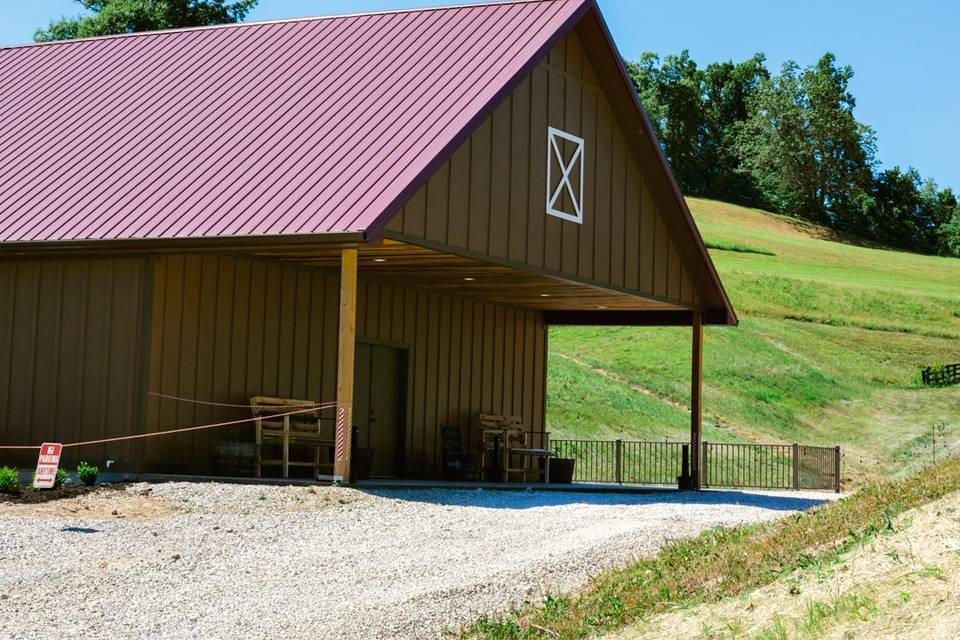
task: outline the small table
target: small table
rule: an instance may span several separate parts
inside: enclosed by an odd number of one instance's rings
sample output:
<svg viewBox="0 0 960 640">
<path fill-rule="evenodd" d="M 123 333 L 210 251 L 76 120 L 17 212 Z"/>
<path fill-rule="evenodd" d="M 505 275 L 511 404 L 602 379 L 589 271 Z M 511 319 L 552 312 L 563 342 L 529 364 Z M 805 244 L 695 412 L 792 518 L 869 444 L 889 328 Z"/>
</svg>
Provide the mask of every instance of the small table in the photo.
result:
<svg viewBox="0 0 960 640">
<path fill-rule="evenodd" d="M 537 448 L 514 448 L 509 451 L 512 454 L 542 459 L 544 466 L 544 483 L 550 483 L 550 458 L 553 454 L 550 450 Z"/>
</svg>

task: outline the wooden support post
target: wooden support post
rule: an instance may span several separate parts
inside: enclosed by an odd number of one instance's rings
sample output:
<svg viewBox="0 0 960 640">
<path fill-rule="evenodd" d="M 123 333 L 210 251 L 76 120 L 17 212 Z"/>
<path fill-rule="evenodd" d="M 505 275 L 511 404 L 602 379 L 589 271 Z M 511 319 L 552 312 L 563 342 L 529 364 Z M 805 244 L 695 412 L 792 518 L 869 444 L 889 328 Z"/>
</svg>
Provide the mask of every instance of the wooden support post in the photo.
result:
<svg viewBox="0 0 960 640">
<path fill-rule="evenodd" d="M 703 337 L 702 312 L 695 311 L 692 315 L 692 355 L 691 378 L 691 398 L 690 402 L 691 416 L 691 432 L 690 436 L 691 460 L 690 471 L 693 490 L 699 490 L 702 486 L 700 458 L 702 454 L 701 440 L 702 420 L 702 371 Z"/>
<path fill-rule="evenodd" d="M 346 483 L 351 482 L 351 454 L 353 423 L 352 417 L 354 377 L 354 366 L 356 343 L 357 265 L 358 253 L 356 248 L 343 248 L 341 254 L 340 295 L 338 341 L 336 450 L 335 454 L 334 475 L 341 478 Z"/>
</svg>

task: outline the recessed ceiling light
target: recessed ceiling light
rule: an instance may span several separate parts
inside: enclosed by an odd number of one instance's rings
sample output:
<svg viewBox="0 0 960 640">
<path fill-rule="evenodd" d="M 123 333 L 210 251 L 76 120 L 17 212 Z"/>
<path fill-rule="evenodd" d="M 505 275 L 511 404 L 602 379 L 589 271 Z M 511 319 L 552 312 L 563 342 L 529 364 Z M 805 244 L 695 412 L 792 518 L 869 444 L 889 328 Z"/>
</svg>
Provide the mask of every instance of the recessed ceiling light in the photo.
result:
<svg viewBox="0 0 960 640">
<path fill-rule="evenodd" d="M 596 308 L 603 310 L 608 308 L 609 307 L 602 305 L 600 305 Z"/>
<path fill-rule="evenodd" d="M 386 259 L 384 258 L 374 258 L 373 261 L 377 263 L 382 263 L 386 262 Z"/>
<path fill-rule="evenodd" d="M 540 297 L 550 297 L 550 294 L 544 293 L 542 293 L 541 292 Z"/>
<path fill-rule="evenodd" d="M 475 278 L 473 277 L 463 277 L 464 281 L 468 281 L 470 282 L 475 281 Z"/>
</svg>

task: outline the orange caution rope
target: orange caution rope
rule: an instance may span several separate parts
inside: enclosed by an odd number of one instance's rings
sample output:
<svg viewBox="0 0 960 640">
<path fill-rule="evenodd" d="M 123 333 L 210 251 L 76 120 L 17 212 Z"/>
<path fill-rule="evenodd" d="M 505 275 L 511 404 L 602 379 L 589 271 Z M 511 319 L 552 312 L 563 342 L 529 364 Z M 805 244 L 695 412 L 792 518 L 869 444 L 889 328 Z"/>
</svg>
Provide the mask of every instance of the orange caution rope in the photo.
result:
<svg viewBox="0 0 960 640">
<path fill-rule="evenodd" d="M 299 409 L 287 412 L 248 418 L 160 431 L 92 440 L 67 443 L 63 444 L 63 448 L 84 446 L 154 437 L 231 426 L 252 422 L 259 420 L 280 418 L 305 413 L 315 412 L 320 409 L 337 407 L 337 402 L 326 403 L 315 404 L 307 408 Z M 40 445 L 0 445 L 0 449 L 36 450 L 40 449 Z"/>
</svg>

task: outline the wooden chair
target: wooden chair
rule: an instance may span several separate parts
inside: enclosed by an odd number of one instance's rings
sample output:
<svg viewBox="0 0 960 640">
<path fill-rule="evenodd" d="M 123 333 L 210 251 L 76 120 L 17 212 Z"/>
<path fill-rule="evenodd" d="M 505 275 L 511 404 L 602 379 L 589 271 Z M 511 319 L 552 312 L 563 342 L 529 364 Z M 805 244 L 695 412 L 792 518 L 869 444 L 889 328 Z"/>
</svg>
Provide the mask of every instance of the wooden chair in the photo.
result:
<svg viewBox="0 0 960 640">
<path fill-rule="evenodd" d="M 279 417 L 270 417 L 279 414 L 311 407 L 313 401 L 261 396 L 249 398 L 253 416 L 259 418 L 255 421 L 256 431 L 256 477 L 262 477 L 262 467 L 267 466 L 282 466 L 282 478 L 288 478 L 290 467 L 312 467 L 314 479 L 320 474 L 321 469 L 328 469 L 333 473 L 333 454 L 335 443 L 332 425 L 329 434 L 325 433 L 320 415 L 320 409 Z M 312 449 L 312 461 L 290 460 L 290 445 Z M 282 459 L 263 459 L 263 446 L 278 443 L 282 449 Z M 327 448 L 329 461 L 321 462 L 321 452 Z"/>
<path fill-rule="evenodd" d="M 501 477 L 504 482 L 509 481 L 511 474 L 521 474 L 522 481 L 526 481 L 528 473 L 534 473 L 539 476 L 539 469 L 531 469 L 526 466 L 527 460 L 534 450 L 528 448 L 528 434 L 522 423 L 522 418 L 515 416 L 504 416 L 485 414 L 480 414 L 479 419 L 482 437 L 482 458 L 481 465 L 485 470 L 487 455 L 495 455 L 499 458 Z M 515 453 L 520 455 L 521 462 L 519 467 L 512 466 Z"/>
</svg>

